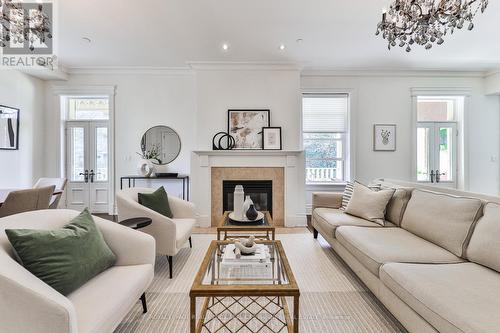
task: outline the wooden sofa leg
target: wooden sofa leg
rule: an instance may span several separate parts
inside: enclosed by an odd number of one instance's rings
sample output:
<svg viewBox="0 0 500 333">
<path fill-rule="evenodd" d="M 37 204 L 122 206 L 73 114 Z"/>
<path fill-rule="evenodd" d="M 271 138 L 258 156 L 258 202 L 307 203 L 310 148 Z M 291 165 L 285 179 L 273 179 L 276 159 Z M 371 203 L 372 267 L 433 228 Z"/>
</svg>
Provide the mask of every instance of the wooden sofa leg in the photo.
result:
<svg viewBox="0 0 500 333">
<path fill-rule="evenodd" d="M 318 231 L 317 230 L 313 228 L 313 233 L 314 239 L 317 239 L 318 237 Z"/>
<path fill-rule="evenodd" d="M 189 243 L 191 249 L 192 247 L 192 239 L 193 238 L 189 237 Z"/>
<path fill-rule="evenodd" d="M 169 265 L 170 280 L 171 278 L 172 280 L 173 274 L 173 257 L 171 256 L 167 256 L 168 261 Z"/>
<path fill-rule="evenodd" d="M 143 310 L 143 314 L 147 313 L 147 310 L 146 297 L 145 293 L 143 293 L 140 298 L 140 299 L 142 303 Z"/>
</svg>

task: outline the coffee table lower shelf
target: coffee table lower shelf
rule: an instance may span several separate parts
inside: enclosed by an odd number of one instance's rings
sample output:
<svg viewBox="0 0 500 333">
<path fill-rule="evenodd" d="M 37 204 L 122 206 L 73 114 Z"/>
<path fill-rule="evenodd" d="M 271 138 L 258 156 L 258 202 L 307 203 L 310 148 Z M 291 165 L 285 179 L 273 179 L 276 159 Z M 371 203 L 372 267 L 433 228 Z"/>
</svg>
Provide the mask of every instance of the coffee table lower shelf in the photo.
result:
<svg viewBox="0 0 500 333">
<path fill-rule="evenodd" d="M 240 332 L 259 332 L 264 329 L 266 332 L 283 333 L 298 333 L 298 318 L 292 318 L 285 297 L 277 296 L 226 296 L 224 297 L 206 297 L 201 308 L 200 317 L 196 321 L 196 297 L 191 297 L 191 332 L 199 333 Z M 299 298 L 294 296 L 294 313 L 298 313 L 299 309 Z"/>
</svg>

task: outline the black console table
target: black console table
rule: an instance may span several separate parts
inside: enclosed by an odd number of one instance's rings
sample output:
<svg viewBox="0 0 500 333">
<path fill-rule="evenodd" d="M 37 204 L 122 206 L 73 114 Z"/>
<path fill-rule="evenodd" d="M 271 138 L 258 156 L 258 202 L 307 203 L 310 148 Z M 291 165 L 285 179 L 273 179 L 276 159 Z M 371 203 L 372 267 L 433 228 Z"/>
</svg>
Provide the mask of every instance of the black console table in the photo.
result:
<svg viewBox="0 0 500 333">
<path fill-rule="evenodd" d="M 179 175 L 175 177 L 155 177 L 133 176 L 124 176 L 120 178 L 120 189 L 123 189 L 123 180 L 128 181 L 128 187 L 135 187 L 136 181 L 137 180 L 177 180 L 182 181 L 182 199 L 189 201 L 189 176 L 185 175 Z"/>
</svg>

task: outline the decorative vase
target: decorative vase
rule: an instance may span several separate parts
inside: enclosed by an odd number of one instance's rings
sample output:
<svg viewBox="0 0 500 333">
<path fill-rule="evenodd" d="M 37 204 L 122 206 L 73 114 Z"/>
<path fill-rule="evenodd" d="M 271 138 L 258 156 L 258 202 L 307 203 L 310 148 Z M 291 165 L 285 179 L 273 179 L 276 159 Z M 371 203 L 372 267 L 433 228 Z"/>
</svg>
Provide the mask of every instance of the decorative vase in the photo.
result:
<svg viewBox="0 0 500 333">
<path fill-rule="evenodd" d="M 242 207 L 242 215 L 246 213 L 250 206 L 253 202 L 248 194 L 246 197 L 245 195 L 245 200 Z"/>
<path fill-rule="evenodd" d="M 137 168 L 139 175 L 146 177 L 151 177 L 152 175 L 155 171 L 155 167 L 151 160 L 144 159 L 140 161 Z"/>
<path fill-rule="evenodd" d="M 244 190 L 242 185 L 237 185 L 235 188 L 233 196 L 233 203 L 234 213 L 236 217 L 242 219 L 245 211 L 243 210 L 244 198 Z"/>
<path fill-rule="evenodd" d="M 251 204 L 249 208 L 246 212 L 246 217 L 249 218 L 247 219 L 252 221 L 254 220 L 258 217 L 258 213 L 254 206 L 254 204 Z"/>
</svg>

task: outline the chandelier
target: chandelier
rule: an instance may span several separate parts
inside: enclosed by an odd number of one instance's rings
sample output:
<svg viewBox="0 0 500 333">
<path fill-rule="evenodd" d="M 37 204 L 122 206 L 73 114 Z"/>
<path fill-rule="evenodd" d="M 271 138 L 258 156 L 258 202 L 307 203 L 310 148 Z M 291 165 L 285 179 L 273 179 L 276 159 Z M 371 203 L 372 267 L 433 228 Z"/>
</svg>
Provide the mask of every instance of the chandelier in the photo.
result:
<svg viewBox="0 0 500 333">
<path fill-rule="evenodd" d="M 407 52 L 411 51 L 413 45 L 420 45 L 425 47 L 425 49 L 430 49 L 434 43 L 440 45 L 444 42 L 444 38 L 448 33 L 452 34 L 457 29 L 461 29 L 467 25 L 467 30 L 472 30 L 474 26 L 473 20 L 478 11 L 484 12 L 488 4 L 488 0 L 395 0 L 390 6 L 388 11 L 383 10 L 382 21 L 378 23 L 376 35 L 382 33 L 382 37 L 388 41 L 388 48 L 397 46 L 404 47 Z"/>
<path fill-rule="evenodd" d="M 7 46 L 11 43 L 18 44 L 28 43 L 30 52 L 35 50 L 35 42 L 45 43 L 46 39 L 52 39 L 50 18 L 43 12 L 43 3 L 27 4 L 19 1 L 7 0 L 0 0 L 0 27 L 2 30 L 0 34 L 0 45 L 2 48 Z"/>
</svg>

